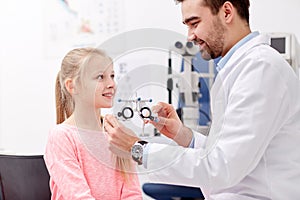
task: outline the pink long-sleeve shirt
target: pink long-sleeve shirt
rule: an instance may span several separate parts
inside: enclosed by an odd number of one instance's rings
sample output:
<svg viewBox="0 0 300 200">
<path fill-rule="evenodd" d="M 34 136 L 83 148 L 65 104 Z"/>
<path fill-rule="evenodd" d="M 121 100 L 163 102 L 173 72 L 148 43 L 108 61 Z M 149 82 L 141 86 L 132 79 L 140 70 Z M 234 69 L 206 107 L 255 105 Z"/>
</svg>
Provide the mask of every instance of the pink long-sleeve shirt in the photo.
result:
<svg viewBox="0 0 300 200">
<path fill-rule="evenodd" d="M 54 127 L 50 132 L 44 157 L 46 165 L 50 175 L 50 187 L 52 194 L 52 200 L 101 200 L 110 200 L 127 199 L 129 200 L 142 199 L 141 191 L 137 175 L 133 172 L 129 172 L 130 178 L 125 181 L 124 175 L 114 167 L 114 159 L 111 152 L 108 148 L 107 140 L 105 134 L 101 132 L 82 129 L 66 124 L 61 124 Z"/>
</svg>

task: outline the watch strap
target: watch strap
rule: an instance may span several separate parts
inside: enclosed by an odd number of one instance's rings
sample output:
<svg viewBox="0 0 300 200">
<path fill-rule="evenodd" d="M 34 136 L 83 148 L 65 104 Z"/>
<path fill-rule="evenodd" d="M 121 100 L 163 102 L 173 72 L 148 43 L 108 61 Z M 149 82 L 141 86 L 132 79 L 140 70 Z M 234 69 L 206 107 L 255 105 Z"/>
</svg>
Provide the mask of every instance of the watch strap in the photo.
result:
<svg viewBox="0 0 300 200">
<path fill-rule="evenodd" d="M 149 142 L 145 141 L 141 140 L 142 141 L 137 141 L 137 143 L 139 143 L 144 146 L 144 145 L 148 143 Z"/>
</svg>

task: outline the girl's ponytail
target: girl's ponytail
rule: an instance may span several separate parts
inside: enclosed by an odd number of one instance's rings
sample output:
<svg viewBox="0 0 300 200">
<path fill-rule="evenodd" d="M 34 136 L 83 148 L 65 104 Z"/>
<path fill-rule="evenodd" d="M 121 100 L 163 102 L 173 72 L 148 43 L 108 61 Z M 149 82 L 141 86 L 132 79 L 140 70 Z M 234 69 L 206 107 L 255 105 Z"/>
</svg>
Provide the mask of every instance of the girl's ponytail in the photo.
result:
<svg viewBox="0 0 300 200">
<path fill-rule="evenodd" d="M 55 89 L 56 105 L 56 123 L 59 124 L 66 120 L 72 113 L 73 111 L 73 101 L 69 93 L 68 93 L 63 89 L 64 87 L 61 83 L 61 73 L 59 72 L 56 79 Z"/>
</svg>

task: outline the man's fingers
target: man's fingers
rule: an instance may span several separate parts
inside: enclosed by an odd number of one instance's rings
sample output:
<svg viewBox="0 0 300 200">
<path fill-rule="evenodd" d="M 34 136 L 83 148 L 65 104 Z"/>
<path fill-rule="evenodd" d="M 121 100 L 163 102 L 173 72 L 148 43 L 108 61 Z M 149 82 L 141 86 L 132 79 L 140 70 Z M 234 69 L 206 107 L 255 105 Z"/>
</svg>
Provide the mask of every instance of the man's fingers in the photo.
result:
<svg viewBox="0 0 300 200">
<path fill-rule="evenodd" d="M 112 126 L 113 128 L 118 127 L 119 127 L 119 123 L 117 119 L 112 115 L 111 114 L 107 114 L 104 118 L 106 124 Z"/>
<path fill-rule="evenodd" d="M 175 109 L 174 108 L 171 104 L 168 104 L 163 102 L 159 102 L 158 104 L 152 107 L 152 111 L 153 113 L 157 113 L 160 116 L 164 117 L 168 117 L 175 112 L 176 113 Z"/>
<path fill-rule="evenodd" d="M 162 105 L 158 103 L 158 104 L 152 107 L 151 109 L 153 113 L 159 113 L 163 107 L 162 106 Z"/>
<path fill-rule="evenodd" d="M 167 123 L 167 119 L 163 117 L 155 117 L 158 119 L 154 120 L 148 120 L 147 123 L 149 123 L 156 127 L 158 131 L 159 130 L 160 131 L 166 124 Z"/>
<path fill-rule="evenodd" d="M 167 118 L 161 117 L 156 117 L 156 119 L 155 120 L 151 120 L 151 122 L 150 123 L 154 125 L 165 125 L 167 121 Z"/>
<path fill-rule="evenodd" d="M 168 109 L 169 110 L 171 106 L 172 109 L 172 105 L 162 102 L 158 102 L 157 105 L 153 106 L 151 110 L 152 110 L 153 113 L 159 113 L 164 112 L 165 109 Z"/>
<path fill-rule="evenodd" d="M 111 133 L 112 132 L 114 128 L 112 127 L 110 123 L 106 122 L 104 124 L 104 130 L 105 128 L 106 132 Z"/>
</svg>

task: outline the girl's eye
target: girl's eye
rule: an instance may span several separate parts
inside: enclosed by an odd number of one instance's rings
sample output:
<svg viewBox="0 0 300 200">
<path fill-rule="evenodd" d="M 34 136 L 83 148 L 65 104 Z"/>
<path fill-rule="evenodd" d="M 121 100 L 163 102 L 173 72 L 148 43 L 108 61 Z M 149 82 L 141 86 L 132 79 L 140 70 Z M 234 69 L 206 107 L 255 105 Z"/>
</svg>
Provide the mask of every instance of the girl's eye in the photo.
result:
<svg viewBox="0 0 300 200">
<path fill-rule="evenodd" d="M 97 79 L 100 80 L 102 80 L 104 76 L 102 75 L 98 75 Z"/>
<path fill-rule="evenodd" d="M 112 73 L 111 78 L 114 79 L 115 77 L 114 73 L 113 75 Z"/>
</svg>

